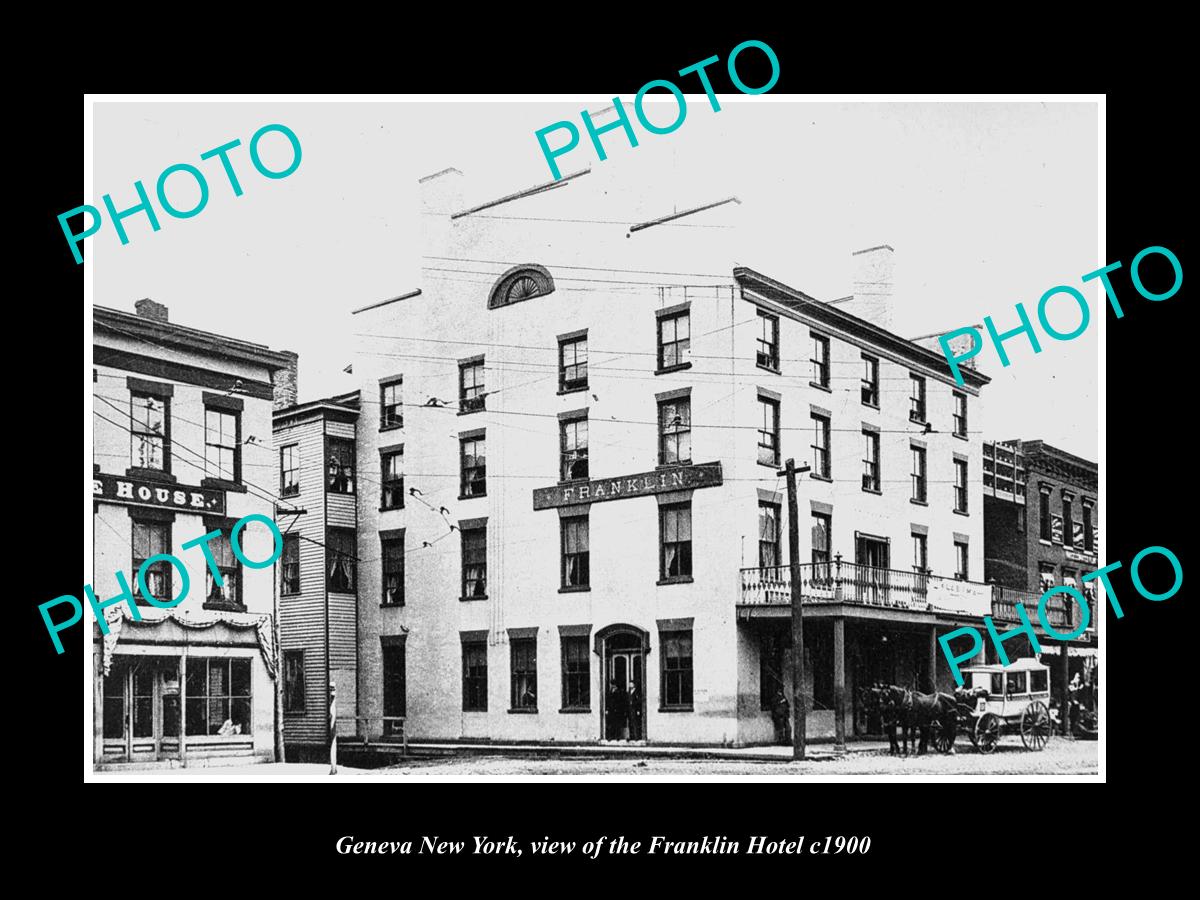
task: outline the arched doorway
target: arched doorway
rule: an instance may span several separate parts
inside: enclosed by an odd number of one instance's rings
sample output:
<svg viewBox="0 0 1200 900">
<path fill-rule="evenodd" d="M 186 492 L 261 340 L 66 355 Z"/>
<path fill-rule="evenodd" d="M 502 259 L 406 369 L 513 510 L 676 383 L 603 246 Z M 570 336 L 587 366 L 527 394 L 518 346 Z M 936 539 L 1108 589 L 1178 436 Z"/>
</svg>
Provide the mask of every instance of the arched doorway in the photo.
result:
<svg viewBox="0 0 1200 900">
<path fill-rule="evenodd" d="M 646 741 L 646 660 L 649 649 L 649 637 L 646 631 L 630 625 L 611 625 L 597 632 L 595 649 L 601 660 L 601 741 L 642 742 Z"/>
</svg>

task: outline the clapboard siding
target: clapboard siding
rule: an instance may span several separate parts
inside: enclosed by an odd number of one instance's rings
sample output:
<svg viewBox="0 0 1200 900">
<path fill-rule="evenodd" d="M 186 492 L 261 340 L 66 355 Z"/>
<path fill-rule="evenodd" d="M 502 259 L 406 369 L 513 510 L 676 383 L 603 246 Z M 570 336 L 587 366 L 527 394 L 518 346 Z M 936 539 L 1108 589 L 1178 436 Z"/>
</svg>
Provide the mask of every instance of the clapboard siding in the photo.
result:
<svg viewBox="0 0 1200 900">
<path fill-rule="evenodd" d="M 300 495 L 283 498 L 282 508 L 292 504 L 307 511 L 302 515 L 279 518 L 282 530 L 300 535 L 300 594 L 280 597 L 280 639 L 282 649 L 304 649 L 305 689 L 305 712 L 284 714 L 284 740 L 290 743 L 324 743 L 328 733 L 327 679 L 333 669 L 355 669 L 357 661 L 355 652 L 356 602 L 354 595 L 334 595 L 330 600 L 328 631 L 331 653 L 326 657 L 326 527 L 356 528 L 355 496 L 325 493 L 325 431 L 331 436 L 354 438 L 354 425 L 346 423 L 324 422 L 319 411 L 306 420 L 275 430 L 276 447 L 295 444 L 299 447 Z M 353 696 L 339 690 L 340 715 L 354 715 Z"/>
</svg>

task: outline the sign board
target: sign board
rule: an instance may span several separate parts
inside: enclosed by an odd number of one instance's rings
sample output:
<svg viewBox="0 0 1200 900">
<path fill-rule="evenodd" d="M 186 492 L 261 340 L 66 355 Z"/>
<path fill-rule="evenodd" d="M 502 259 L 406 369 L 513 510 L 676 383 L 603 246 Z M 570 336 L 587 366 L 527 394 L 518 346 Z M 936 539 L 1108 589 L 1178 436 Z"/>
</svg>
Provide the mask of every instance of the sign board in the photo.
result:
<svg viewBox="0 0 1200 900">
<path fill-rule="evenodd" d="M 941 610 L 956 611 L 978 616 L 990 616 L 992 612 L 992 589 L 990 585 L 942 578 L 929 579 L 926 598 L 930 606 Z"/>
<path fill-rule="evenodd" d="M 93 499 L 98 501 L 172 509 L 197 513 L 225 514 L 225 495 L 223 491 L 183 485 L 162 483 L 106 474 L 96 473 L 93 477 Z"/>
<path fill-rule="evenodd" d="M 668 492 L 720 486 L 723 482 L 721 462 L 665 467 L 650 472 L 633 475 L 574 482 L 533 490 L 533 509 L 538 510 L 573 505 L 651 495 Z"/>
</svg>

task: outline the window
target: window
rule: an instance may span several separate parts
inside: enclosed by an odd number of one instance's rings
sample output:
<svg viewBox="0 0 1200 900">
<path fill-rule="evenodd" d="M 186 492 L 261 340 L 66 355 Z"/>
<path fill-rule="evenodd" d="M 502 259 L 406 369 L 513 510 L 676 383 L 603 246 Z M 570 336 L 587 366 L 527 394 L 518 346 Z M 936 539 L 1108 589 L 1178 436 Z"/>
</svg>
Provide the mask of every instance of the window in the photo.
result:
<svg viewBox="0 0 1200 900">
<path fill-rule="evenodd" d="M 1064 525 L 1063 532 L 1063 542 L 1065 547 L 1075 547 L 1074 535 L 1073 506 L 1073 496 L 1064 493 L 1062 497 L 1062 505 Z"/>
<path fill-rule="evenodd" d="M 830 577 L 831 549 L 831 514 L 812 512 L 811 543 L 811 558 L 814 580 L 821 579 L 827 581 Z"/>
<path fill-rule="evenodd" d="M 251 660 L 247 658 L 220 659 L 189 656 L 187 662 L 186 687 L 186 735 L 251 735 Z"/>
<path fill-rule="evenodd" d="M 548 270 L 541 266 L 527 265 L 509 271 L 497 282 L 489 296 L 488 308 L 493 309 L 549 294 L 555 290 L 554 282 Z"/>
<path fill-rule="evenodd" d="M 812 383 L 823 388 L 829 388 L 830 382 L 830 343 L 829 338 L 810 332 L 813 343 L 812 358 Z"/>
<path fill-rule="evenodd" d="M 585 389 L 588 385 L 588 363 L 586 331 L 582 336 L 561 339 L 559 343 L 559 370 L 560 379 L 559 390 L 565 392 Z"/>
<path fill-rule="evenodd" d="M 280 572 L 281 578 L 280 593 L 285 596 L 301 593 L 300 568 L 300 538 L 298 534 L 284 534 L 283 539 L 283 547 L 280 564 Z"/>
<path fill-rule="evenodd" d="M 927 501 L 927 469 L 926 448 L 915 445 L 911 445 L 913 461 L 912 479 L 913 483 L 913 490 L 912 499 L 923 503 Z"/>
<path fill-rule="evenodd" d="M 758 432 L 758 462 L 764 465 L 779 466 L 779 401 L 759 395 L 760 415 L 760 426 Z"/>
<path fill-rule="evenodd" d="M 690 408 L 690 397 L 683 397 L 673 400 L 660 402 L 659 407 L 660 452 L 659 457 L 659 465 L 691 463 Z"/>
<path fill-rule="evenodd" d="M 461 483 L 460 487 L 461 499 L 486 496 L 486 448 L 484 435 L 481 433 L 476 436 L 460 438 Z"/>
<path fill-rule="evenodd" d="M 485 599 L 487 584 L 486 526 L 461 529 L 462 553 L 462 572 L 463 590 L 462 599 Z"/>
<path fill-rule="evenodd" d="M 402 378 L 397 380 L 384 382 L 380 386 L 380 430 L 403 427 L 403 416 L 402 412 L 403 402 L 403 387 Z"/>
<path fill-rule="evenodd" d="M 910 375 L 910 421 L 921 423 L 926 423 L 926 384 L 924 376 Z"/>
<path fill-rule="evenodd" d="M 961 437 L 967 437 L 967 397 L 965 393 L 954 391 L 953 394 L 954 402 L 953 425 L 953 435 Z"/>
<path fill-rule="evenodd" d="M 167 438 L 169 398 L 133 393 L 131 397 L 131 463 L 133 467 L 169 472 L 169 442 Z"/>
<path fill-rule="evenodd" d="M 658 318 L 658 367 L 660 371 L 686 365 L 690 354 L 690 317 L 688 311 L 676 315 Z"/>
<path fill-rule="evenodd" d="M 395 721 L 392 717 L 406 717 L 406 644 L 405 639 L 390 635 L 381 635 L 383 690 L 383 714 L 385 718 L 382 731 L 384 736 L 403 736 L 403 722 Z"/>
<path fill-rule="evenodd" d="M 280 497 L 297 496 L 300 492 L 300 472 L 299 445 L 294 444 L 280 448 Z"/>
<path fill-rule="evenodd" d="M 1092 516 L 1093 514 L 1093 505 L 1085 499 L 1082 503 L 1083 531 L 1083 540 L 1084 550 L 1088 552 L 1095 552 L 1095 539 Z"/>
<path fill-rule="evenodd" d="M 355 493 L 355 446 L 353 440 L 338 438 L 327 438 L 328 457 L 327 492 L 336 493 L 351 494 Z"/>
<path fill-rule="evenodd" d="M 665 505 L 660 508 L 661 559 L 660 568 L 660 576 L 663 581 L 691 579 L 692 571 L 692 540 L 691 507 L 690 503 L 674 505 Z"/>
<path fill-rule="evenodd" d="M 814 429 L 814 441 L 812 448 L 814 452 L 812 474 L 824 478 L 831 478 L 831 450 L 830 446 L 831 434 L 831 422 L 829 417 L 813 412 L 811 416 Z"/>
<path fill-rule="evenodd" d="M 968 543 L 956 540 L 954 543 L 956 565 L 955 578 L 959 580 L 968 580 L 969 575 L 968 564 Z"/>
<path fill-rule="evenodd" d="M 777 372 L 780 368 L 779 345 L 778 339 L 779 333 L 779 318 L 774 315 L 758 310 L 758 320 L 760 328 L 757 344 L 757 366 Z"/>
<path fill-rule="evenodd" d="M 511 709 L 537 711 L 537 680 L 536 639 L 531 638 L 511 639 L 510 646 L 511 672 Z"/>
<path fill-rule="evenodd" d="M 349 529 L 329 528 L 327 534 L 327 587 L 330 592 L 354 593 L 356 584 L 356 543 L 355 532 Z"/>
<path fill-rule="evenodd" d="M 924 574 L 928 572 L 928 562 L 927 535 L 922 533 L 912 532 L 914 553 L 913 570 L 918 574 Z"/>
<path fill-rule="evenodd" d="M 966 460 L 954 459 L 955 472 L 954 495 L 954 512 L 968 513 L 968 464 Z"/>
<path fill-rule="evenodd" d="M 1004 674 L 1000 673 L 992 673 L 989 694 L 994 697 L 1003 697 Z"/>
<path fill-rule="evenodd" d="M 104 676 L 103 694 L 104 698 L 103 721 L 103 738 L 108 739 L 121 739 L 125 737 L 126 720 L 125 699 L 125 688 L 129 671 L 121 667 L 114 667 L 109 675 Z"/>
<path fill-rule="evenodd" d="M 283 655 L 283 701 L 285 713 L 303 713 L 305 709 L 305 695 L 304 650 L 284 650 Z"/>
<path fill-rule="evenodd" d="M 240 414 L 235 411 L 205 407 L 205 471 L 207 476 L 228 481 L 240 481 Z"/>
<path fill-rule="evenodd" d="M 1023 694 L 1027 692 L 1027 683 L 1026 672 L 1008 672 L 1006 691 L 1009 695 L 1016 694 Z"/>
<path fill-rule="evenodd" d="M 486 394 L 484 387 L 484 362 L 482 357 L 477 359 L 460 363 L 460 413 L 467 413 L 484 410 Z"/>
<path fill-rule="evenodd" d="M 206 521 L 206 531 L 219 530 L 221 534 L 207 543 L 216 567 L 223 583 L 218 585 L 211 565 L 205 568 L 206 584 L 206 597 L 205 608 L 211 607 L 237 609 L 242 609 L 241 586 L 241 563 L 233 553 L 229 537 L 233 523 L 222 523 L 210 529 Z"/>
<path fill-rule="evenodd" d="M 1056 581 L 1055 566 L 1043 563 L 1039 563 L 1039 580 L 1040 592 L 1044 593 L 1056 585 Z"/>
<path fill-rule="evenodd" d="M 560 421 L 560 475 L 562 482 L 588 478 L 589 469 L 588 462 L 588 420 L 586 414 L 581 417 Z"/>
<path fill-rule="evenodd" d="M 879 404 L 879 360 L 871 355 L 863 354 L 864 373 L 862 378 L 861 395 L 862 404 L 878 408 Z"/>
<path fill-rule="evenodd" d="M 662 665 L 662 681 L 660 693 L 663 709 L 691 709 L 693 700 L 692 683 L 692 631 L 680 631 L 678 632 L 662 632 L 660 636 Z"/>
<path fill-rule="evenodd" d="M 165 522 L 132 519 L 131 523 L 132 531 L 132 570 L 131 575 L 135 596 L 145 599 L 137 575 L 143 563 L 152 556 L 171 553 L 171 540 L 170 525 Z M 172 583 L 173 564 L 166 560 L 158 560 L 150 565 L 145 574 L 146 587 L 155 600 L 168 601 L 174 599 Z"/>
<path fill-rule="evenodd" d="M 1049 486 L 1041 486 L 1039 494 L 1039 523 L 1040 527 L 1039 536 L 1042 541 L 1051 541 L 1051 534 L 1050 490 Z"/>
<path fill-rule="evenodd" d="M 880 436 L 878 432 L 864 429 L 862 433 L 864 438 L 865 446 L 863 463 L 864 469 L 862 476 L 862 490 L 881 492 L 881 480 L 879 451 L 880 447 Z"/>
<path fill-rule="evenodd" d="M 462 645 L 463 661 L 463 711 L 487 711 L 487 645 L 485 641 L 464 641 Z"/>
<path fill-rule="evenodd" d="M 390 606 L 403 606 L 405 601 L 405 565 L 404 534 L 402 530 L 395 536 L 381 537 L 382 586 L 382 604 Z"/>
<path fill-rule="evenodd" d="M 781 512 L 780 504 L 767 501 L 759 501 L 759 567 L 764 569 L 781 565 L 780 534 Z"/>
<path fill-rule="evenodd" d="M 404 509 L 404 499 L 403 448 L 381 453 L 382 496 L 380 505 L 383 510 Z"/>
<path fill-rule="evenodd" d="M 580 588 L 590 586 L 589 520 L 586 516 L 563 518 L 561 522 L 562 556 L 562 588 Z"/>
<path fill-rule="evenodd" d="M 566 636 L 561 639 L 562 677 L 562 709 L 590 709 L 590 660 L 587 636 Z"/>
<path fill-rule="evenodd" d="M 1048 672 L 1043 670 L 1030 670 L 1028 674 L 1030 683 L 1030 691 L 1033 693 L 1049 691 L 1048 682 Z"/>
</svg>

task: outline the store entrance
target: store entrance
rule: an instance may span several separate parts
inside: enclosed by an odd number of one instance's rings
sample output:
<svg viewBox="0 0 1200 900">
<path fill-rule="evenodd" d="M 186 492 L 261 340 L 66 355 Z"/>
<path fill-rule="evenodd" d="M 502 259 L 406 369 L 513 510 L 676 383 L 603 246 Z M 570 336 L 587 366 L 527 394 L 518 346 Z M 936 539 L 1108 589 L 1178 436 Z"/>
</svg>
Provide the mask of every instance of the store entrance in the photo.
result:
<svg viewBox="0 0 1200 900">
<path fill-rule="evenodd" d="M 613 741 L 645 741 L 645 706 L 644 653 L 642 636 L 631 632 L 619 632 L 605 638 L 605 684 L 601 739 Z"/>
<path fill-rule="evenodd" d="M 121 761 L 152 761 L 180 758 L 181 723 L 179 659 L 169 657 L 119 657 L 113 661 L 109 676 L 104 676 L 103 693 L 104 710 L 103 731 L 105 759 Z"/>
</svg>

